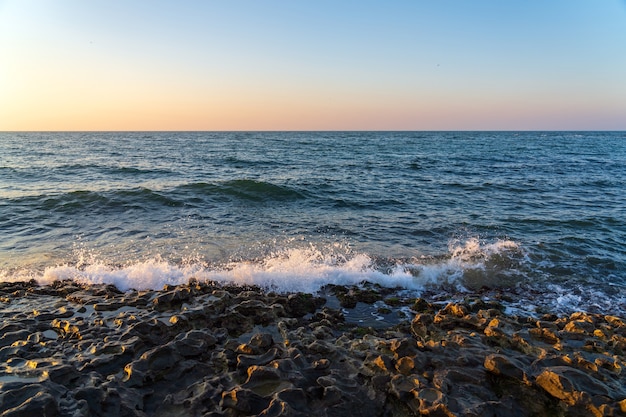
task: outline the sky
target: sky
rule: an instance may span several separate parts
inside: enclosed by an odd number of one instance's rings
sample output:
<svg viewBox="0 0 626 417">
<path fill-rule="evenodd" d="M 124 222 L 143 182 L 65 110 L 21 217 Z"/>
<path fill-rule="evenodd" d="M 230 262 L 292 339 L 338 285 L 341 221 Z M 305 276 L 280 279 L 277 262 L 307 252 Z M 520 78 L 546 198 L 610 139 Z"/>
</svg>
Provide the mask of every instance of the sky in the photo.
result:
<svg viewBox="0 0 626 417">
<path fill-rule="evenodd" d="M 626 0 L 345 0 L 232 0 L 224 1 L 202 0 L 0 0 L 0 131 L 199 130 L 626 130 Z"/>
</svg>

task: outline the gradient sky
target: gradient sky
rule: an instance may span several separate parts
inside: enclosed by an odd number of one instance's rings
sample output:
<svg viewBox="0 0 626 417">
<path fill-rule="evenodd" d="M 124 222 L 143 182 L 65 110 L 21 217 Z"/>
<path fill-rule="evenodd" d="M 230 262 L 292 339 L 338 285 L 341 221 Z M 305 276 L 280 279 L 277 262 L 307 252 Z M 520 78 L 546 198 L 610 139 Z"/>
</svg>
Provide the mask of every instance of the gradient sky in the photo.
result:
<svg viewBox="0 0 626 417">
<path fill-rule="evenodd" d="M 626 130 L 626 0 L 457 0 L 355 1 L 325 0 L 308 1 L 242 0 L 217 1 L 107 0 L 0 0 L 0 130 Z"/>
</svg>

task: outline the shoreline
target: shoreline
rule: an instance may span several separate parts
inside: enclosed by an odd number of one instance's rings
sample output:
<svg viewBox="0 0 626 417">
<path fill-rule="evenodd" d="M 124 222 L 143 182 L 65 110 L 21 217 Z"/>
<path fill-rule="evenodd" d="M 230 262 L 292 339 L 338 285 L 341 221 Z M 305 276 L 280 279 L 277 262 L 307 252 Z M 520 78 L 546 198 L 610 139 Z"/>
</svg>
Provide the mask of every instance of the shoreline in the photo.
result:
<svg viewBox="0 0 626 417">
<path fill-rule="evenodd" d="M 276 294 L 253 287 L 193 281 L 157 291 L 120 291 L 110 285 L 82 285 L 67 280 L 40 287 L 35 281 L 0 283 L 0 360 L 0 414 L 4 417 L 30 415 L 53 416 L 169 416 L 173 415 L 206 416 L 280 415 L 303 416 L 407 416 L 418 415 L 463 416 L 504 415 L 603 416 L 626 415 L 626 317 L 582 313 L 560 316 L 548 313 L 540 317 L 506 315 L 501 303 L 472 296 L 461 302 L 442 305 L 424 298 L 403 299 L 395 296 L 393 290 L 376 287 L 326 286 L 321 294 Z"/>
</svg>

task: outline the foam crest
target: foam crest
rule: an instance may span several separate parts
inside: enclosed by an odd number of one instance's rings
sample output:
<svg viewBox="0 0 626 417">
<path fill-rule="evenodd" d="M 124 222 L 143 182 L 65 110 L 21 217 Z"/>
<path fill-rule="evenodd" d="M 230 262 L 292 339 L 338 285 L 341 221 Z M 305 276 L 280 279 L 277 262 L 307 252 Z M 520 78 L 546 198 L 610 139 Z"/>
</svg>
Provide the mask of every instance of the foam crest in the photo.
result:
<svg viewBox="0 0 626 417">
<path fill-rule="evenodd" d="M 123 291 L 131 289 L 143 290 L 152 289 L 159 289 L 166 285 L 177 285 L 185 283 L 197 273 L 200 267 L 196 266 L 183 267 L 156 260 L 151 260 L 119 268 L 112 267 L 101 263 L 95 263 L 79 267 L 66 265 L 47 268 L 39 282 L 43 284 L 49 284 L 58 280 L 71 280 L 83 284 L 111 284 Z"/>
<path fill-rule="evenodd" d="M 200 262 L 183 265 L 169 263 L 158 258 L 120 267 L 114 267 L 93 259 L 87 261 L 83 258 L 78 266 L 68 265 L 47 268 L 39 281 L 45 285 L 57 280 L 73 280 L 80 283 L 111 284 L 122 290 L 135 289 L 158 289 L 166 285 L 176 285 L 186 283 L 191 279 L 210 280 L 241 285 L 255 285 L 269 290 L 281 292 L 305 292 L 314 293 L 327 284 L 344 285 L 354 285 L 366 281 L 388 287 L 396 287 L 412 290 L 422 290 L 427 287 L 452 285 L 458 290 L 463 290 L 469 279 L 479 277 L 484 281 L 494 268 L 491 264 L 495 255 L 501 257 L 505 253 L 519 250 L 518 245 L 510 241 L 500 241 L 490 244 L 482 244 L 474 238 L 456 245 L 451 243 L 449 255 L 438 258 L 424 258 L 411 261 L 396 261 L 384 268 L 374 262 L 371 257 L 364 253 L 348 254 L 321 250 L 313 246 L 306 248 L 290 248 L 276 251 L 262 259 L 253 261 L 233 261 L 217 266 L 209 266 Z"/>
<path fill-rule="evenodd" d="M 417 262 L 406 265 L 406 269 L 412 271 L 422 286 L 450 286 L 459 291 L 467 291 L 467 288 L 479 288 L 483 286 L 500 286 L 504 284 L 512 284 L 507 280 L 525 258 L 525 255 L 517 243 L 509 240 L 498 240 L 492 243 L 482 243 L 476 238 L 471 238 L 465 241 L 454 240 L 449 243 L 449 256 L 427 259 L 421 259 Z"/>
</svg>

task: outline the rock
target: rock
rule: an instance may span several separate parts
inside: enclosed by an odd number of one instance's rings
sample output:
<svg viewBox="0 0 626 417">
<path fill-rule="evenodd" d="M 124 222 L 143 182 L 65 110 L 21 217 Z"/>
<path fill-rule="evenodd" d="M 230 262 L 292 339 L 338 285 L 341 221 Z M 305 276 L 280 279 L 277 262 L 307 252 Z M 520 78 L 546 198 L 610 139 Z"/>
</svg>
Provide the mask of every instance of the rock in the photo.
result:
<svg viewBox="0 0 626 417">
<path fill-rule="evenodd" d="M 401 339 L 392 339 L 389 348 L 393 352 L 396 359 L 407 356 L 413 356 L 417 354 L 417 349 L 415 341 L 408 338 Z"/>
<path fill-rule="evenodd" d="M 169 309 L 175 308 L 179 306 L 183 303 L 189 301 L 191 298 L 191 293 L 190 288 L 181 287 L 177 287 L 173 290 L 158 294 L 153 300 L 153 304 L 155 309 L 162 311 Z"/>
<path fill-rule="evenodd" d="M 289 389 L 285 389 L 279 392 L 276 396 L 278 399 L 288 404 L 292 408 L 297 411 L 305 412 L 309 410 L 308 402 L 307 397 L 303 389 Z"/>
<path fill-rule="evenodd" d="M 265 351 L 273 345 L 274 343 L 272 335 L 268 333 L 255 333 L 251 338 L 249 344 L 259 349 L 259 351 Z"/>
<path fill-rule="evenodd" d="M 277 348 L 272 348 L 262 355 L 238 355 L 236 361 L 237 359 L 237 368 L 242 369 L 246 369 L 251 366 L 262 366 L 266 365 L 275 360 L 278 356 L 279 352 Z"/>
<path fill-rule="evenodd" d="M 450 303 L 446 305 L 446 307 L 439 312 L 441 314 L 450 315 L 454 316 L 458 318 L 462 318 L 467 315 L 469 314 L 468 308 L 465 306 L 461 304 Z"/>
<path fill-rule="evenodd" d="M 246 415 L 255 415 L 259 414 L 269 406 L 271 400 L 256 394 L 248 389 L 240 388 L 236 388 L 230 391 L 225 391 L 222 395 L 220 406 L 223 408 L 233 409 Z"/>
<path fill-rule="evenodd" d="M 0 337 L 0 346 L 8 346 L 12 345 L 15 341 L 22 340 L 27 340 L 31 333 L 29 330 L 17 330 L 15 331 L 11 331 L 3 333 L 2 337 Z"/>
<path fill-rule="evenodd" d="M 432 312 L 433 310 L 433 306 L 425 300 L 422 298 L 417 298 L 412 307 L 413 310 L 417 312 Z"/>
<path fill-rule="evenodd" d="M 420 338 L 423 338 L 427 336 L 429 332 L 429 325 L 433 323 L 434 319 L 432 315 L 433 314 L 423 313 L 421 314 L 417 314 L 414 318 L 411 324 L 411 330 L 414 335 Z"/>
<path fill-rule="evenodd" d="M 389 392 L 401 401 L 406 401 L 410 399 L 415 398 L 415 394 L 419 388 L 420 385 L 418 380 L 414 378 L 411 378 L 400 375 L 394 375 L 389 382 Z"/>
<path fill-rule="evenodd" d="M 342 398 L 343 394 L 341 390 L 337 387 L 330 385 L 332 386 L 325 386 L 323 389 L 322 397 L 321 399 L 325 407 L 331 407 L 342 402 Z"/>
<path fill-rule="evenodd" d="M 500 354 L 490 354 L 485 358 L 484 365 L 485 369 L 491 373 L 496 375 L 505 377 L 520 381 L 526 382 L 527 378 L 526 374 L 514 359 L 505 356 Z"/>
<path fill-rule="evenodd" d="M 54 417 L 60 415 L 58 404 L 55 398 L 51 394 L 44 392 L 38 392 L 15 407 L 8 409 L 0 402 L 0 411 L 5 410 L 2 414 L 2 417 L 31 417 L 35 416 L 42 417 Z"/>
<path fill-rule="evenodd" d="M 206 330 L 192 330 L 184 334 L 180 335 L 172 342 L 169 343 L 177 353 L 185 357 L 194 357 L 202 355 L 208 352 L 211 347 L 215 346 L 217 342 L 217 338 L 215 337 Z"/>
<path fill-rule="evenodd" d="M 316 298 L 309 294 L 302 293 L 298 293 L 289 295 L 287 299 L 286 312 L 292 317 L 302 317 L 310 313 L 314 313 L 316 309 L 323 304 L 323 300 Z"/>
<path fill-rule="evenodd" d="M 596 379 L 581 371 L 570 367 L 562 366 L 554 366 L 543 370 L 536 378 L 536 383 L 548 393 L 552 396 L 570 405 L 586 404 L 591 402 L 591 396 L 600 396 L 608 398 L 612 397 L 610 389 L 605 385 Z"/>
<path fill-rule="evenodd" d="M 543 341 L 549 344 L 554 345 L 560 343 L 560 339 L 552 330 L 545 328 L 535 328 L 528 331 L 535 339 Z"/>
<path fill-rule="evenodd" d="M 296 411 L 286 402 L 279 399 L 273 399 L 267 409 L 266 409 L 258 416 L 267 417 L 305 417 L 309 414 Z"/>
<path fill-rule="evenodd" d="M 242 386 L 243 388 L 250 389 L 256 393 L 264 393 L 268 394 L 276 390 L 281 383 L 281 376 L 278 370 L 272 367 L 258 366 L 252 366 L 247 369 L 248 378 Z"/>
<path fill-rule="evenodd" d="M 395 368 L 392 358 L 386 355 L 380 355 L 370 360 L 370 366 L 378 371 L 386 372 L 387 373 L 392 372 Z"/>
<path fill-rule="evenodd" d="M 398 372 L 403 375 L 409 375 L 413 373 L 415 369 L 415 362 L 412 357 L 406 356 L 405 356 L 397 360 L 397 361 L 395 366 L 397 371 Z"/>
<path fill-rule="evenodd" d="M 58 384 L 66 386 L 71 385 L 69 384 L 76 380 L 81 376 L 79 372 L 73 365 L 69 364 L 62 364 L 60 365 L 51 366 L 44 370 L 44 375 L 47 375 L 50 380 Z"/>
</svg>

